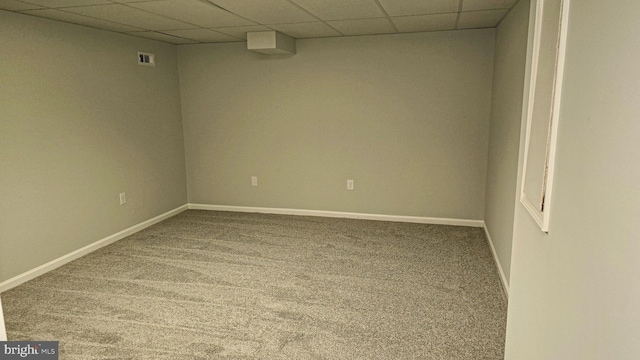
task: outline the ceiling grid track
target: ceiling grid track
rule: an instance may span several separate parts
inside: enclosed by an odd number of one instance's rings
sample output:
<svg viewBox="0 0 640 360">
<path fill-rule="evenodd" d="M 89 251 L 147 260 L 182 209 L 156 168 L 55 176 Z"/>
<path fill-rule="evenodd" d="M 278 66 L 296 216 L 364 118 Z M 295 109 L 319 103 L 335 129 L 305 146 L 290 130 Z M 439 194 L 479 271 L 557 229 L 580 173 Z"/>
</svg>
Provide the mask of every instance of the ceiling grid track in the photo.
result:
<svg viewBox="0 0 640 360">
<path fill-rule="evenodd" d="M 339 33 L 343 36 L 345 36 L 345 34 L 340 31 L 330 24 L 316 16 L 316 15 L 310 12 L 300 5 L 291 0 L 286 0 L 290 3 L 297 7 L 311 16 L 317 19 L 318 21 L 323 23 L 330 27 Z"/>
<path fill-rule="evenodd" d="M 463 4 L 465 0 L 460 0 L 459 6 L 458 8 L 458 12 L 455 23 L 455 27 L 453 28 L 457 29 L 458 28 L 461 15 L 462 14 Z"/>
<path fill-rule="evenodd" d="M 381 10 L 393 28 L 395 32 L 395 33 L 399 33 L 399 32 L 396 26 L 393 22 L 390 16 L 386 10 L 379 1 L 380 0 L 374 0 L 374 1 L 376 4 Z"/>
</svg>

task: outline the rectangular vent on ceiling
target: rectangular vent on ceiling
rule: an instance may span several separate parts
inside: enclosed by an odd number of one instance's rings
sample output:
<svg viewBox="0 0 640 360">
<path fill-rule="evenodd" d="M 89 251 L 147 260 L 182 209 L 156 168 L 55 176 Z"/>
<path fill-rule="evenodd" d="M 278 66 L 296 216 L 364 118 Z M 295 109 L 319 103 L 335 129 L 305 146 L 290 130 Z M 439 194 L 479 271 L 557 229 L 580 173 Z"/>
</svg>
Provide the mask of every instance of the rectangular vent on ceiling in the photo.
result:
<svg viewBox="0 0 640 360">
<path fill-rule="evenodd" d="M 155 55 L 151 53 L 142 52 L 138 52 L 138 64 L 141 65 L 151 66 L 155 66 Z"/>
<path fill-rule="evenodd" d="M 247 32 L 247 48 L 250 50 L 269 55 L 284 55 L 282 54 L 292 55 L 296 55 L 296 39 L 285 34 L 275 31 L 264 31 L 260 32 Z"/>
</svg>

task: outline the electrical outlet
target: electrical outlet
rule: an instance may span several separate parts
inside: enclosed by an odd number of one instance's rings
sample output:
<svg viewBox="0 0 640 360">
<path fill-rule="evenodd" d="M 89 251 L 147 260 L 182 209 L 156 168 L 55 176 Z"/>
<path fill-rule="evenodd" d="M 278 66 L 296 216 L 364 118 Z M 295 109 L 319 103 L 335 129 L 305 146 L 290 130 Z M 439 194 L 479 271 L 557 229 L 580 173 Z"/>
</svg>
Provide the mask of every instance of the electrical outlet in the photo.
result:
<svg viewBox="0 0 640 360">
<path fill-rule="evenodd" d="M 347 190 L 354 190 L 354 180 L 347 180 Z"/>
<path fill-rule="evenodd" d="M 121 206 L 125 204 L 126 204 L 126 195 L 124 192 L 119 194 L 120 204 Z"/>
<path fill-rule="evenodd" d="M 258 178 L 256 176 L 252 176 L 251 179 L 251 186 L 257 187 L 258 185 Z"/>
</svg>

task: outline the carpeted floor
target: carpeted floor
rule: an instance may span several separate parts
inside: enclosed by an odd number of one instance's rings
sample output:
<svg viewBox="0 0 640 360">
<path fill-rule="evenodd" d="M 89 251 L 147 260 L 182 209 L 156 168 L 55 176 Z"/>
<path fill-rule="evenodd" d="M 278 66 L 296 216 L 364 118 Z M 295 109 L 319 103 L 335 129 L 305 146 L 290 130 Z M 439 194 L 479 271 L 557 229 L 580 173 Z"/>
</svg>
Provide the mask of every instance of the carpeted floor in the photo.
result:
<svg viewBox="0 0 640 360">
<path fill-rule="evenodd" d="M 1 294 L 9 340 L 60 340 L 61 359 L 472 359 L 503 359 L 507 304 L 482 229 L 450 226 L 190 210 Z"/>
</svg>

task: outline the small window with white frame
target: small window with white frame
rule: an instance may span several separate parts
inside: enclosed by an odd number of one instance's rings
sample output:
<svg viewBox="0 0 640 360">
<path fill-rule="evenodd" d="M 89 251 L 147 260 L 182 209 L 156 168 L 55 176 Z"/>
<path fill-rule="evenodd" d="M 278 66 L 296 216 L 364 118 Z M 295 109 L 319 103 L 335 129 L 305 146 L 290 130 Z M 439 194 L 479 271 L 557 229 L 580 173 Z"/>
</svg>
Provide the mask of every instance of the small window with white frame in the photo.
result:
<svg viewBox="0 0 640 360">
<path fill-rule="evenodd" d="M 138 51 L 138 64 L 140 65 L 151 66 L 155 66 L 155 55 L 152 53 L 142 52 Z"/>
</svg>

